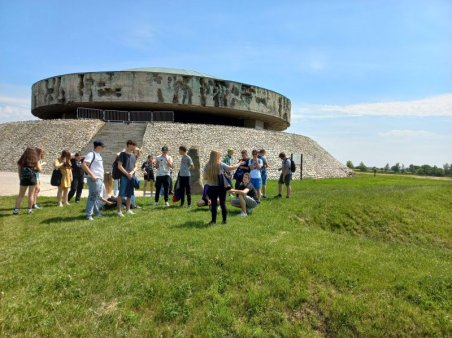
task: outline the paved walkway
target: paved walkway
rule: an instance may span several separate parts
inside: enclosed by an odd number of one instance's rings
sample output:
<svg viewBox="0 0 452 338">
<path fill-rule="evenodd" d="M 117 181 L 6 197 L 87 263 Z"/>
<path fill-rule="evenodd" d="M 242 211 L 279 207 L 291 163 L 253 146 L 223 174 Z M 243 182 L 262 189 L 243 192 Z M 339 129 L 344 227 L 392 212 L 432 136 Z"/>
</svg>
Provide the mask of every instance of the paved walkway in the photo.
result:
<svg viewBox="0 0 452 338">
<path fill-rule="evenodd" d="M 19 191 L 19 178 L 17 172 L 0 172 L 0 196 L 6 196 L 17 195 Z M 50 181 L 51 175 L 46 175 L 40 174 L 41 182 L 41 196 L 48 196 L 52 197 L 57 195 L 57 188 L 50 185 Z M 82 197 L 88 197 L 88 190 L 84 189 L 82 193 Z"/>
</svg>

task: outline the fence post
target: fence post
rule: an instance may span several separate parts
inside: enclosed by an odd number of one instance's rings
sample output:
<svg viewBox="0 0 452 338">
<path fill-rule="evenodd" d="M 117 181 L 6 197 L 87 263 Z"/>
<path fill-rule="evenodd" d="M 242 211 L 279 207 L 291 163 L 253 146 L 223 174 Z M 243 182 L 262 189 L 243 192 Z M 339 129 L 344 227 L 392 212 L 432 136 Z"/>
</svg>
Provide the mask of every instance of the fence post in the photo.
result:
<svg viewBox="0 0 452 338">
<path fill-rule="evenodd" d="M 303 154 L 301 154 L 300 159 L 300 180 L 304 179 L 303 178 Z"/>
</svg>

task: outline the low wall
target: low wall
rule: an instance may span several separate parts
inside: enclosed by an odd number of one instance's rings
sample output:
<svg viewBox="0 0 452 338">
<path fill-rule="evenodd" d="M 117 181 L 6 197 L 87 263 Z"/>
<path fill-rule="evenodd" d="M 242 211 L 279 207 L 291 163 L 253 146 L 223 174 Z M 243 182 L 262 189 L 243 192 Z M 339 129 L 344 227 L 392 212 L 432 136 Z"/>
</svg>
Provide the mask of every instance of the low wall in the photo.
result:
<svg viewBox="0 0 452 338">
<path fill-rule="evenodd" d="M 277 155 L 282 151 L 289 155 L 292 153 L 303 154 L 303 178 L 318 178 L 347 177 L 350 170 L 334 158 L 315 141 L 305 136 L 282 132 L 216 125 L 168 123 L 149 123 L 147 127 L 142 140 L 137 140 L 138 144 L 144 151 L 142 162 L 147 154 L 159 155 L 161 147 L 165 145 L 169 147 L 171 156 L 175 159 L 175 173 L 177 173 L 180 162 L 178 147 L 183 144 L 188 148 L 194 147 L 198 149 L 201 165 L 204 166 L 208 159 L 211 150 L 217 150 L 225 155 L 227 147 L 235 150 L 233 161 L 237 161 L 240 156 L 240 151 L 246 148 L 250 154 L 252 149 L 266 149 L 269 167 L 269 177 L 274 179 L 280 176 L 277 170 L 281 163 Z M 51 173 L 53 160 L 58 157 L 62 150 L 66 149 L 73 153 L 82 149 L 86 146 L 105 123 L 97 120 L 41 120 L 35 121 L 19 122 L 0 124 L 0 155 L 2 159 L 0 163 L 0 171 L 17 171 L 16 163 L 24 150 L 28 146 L 42 147 L 46 153 L 45 160 L 48 164 L 44 168 L 44 173 Z M 294 176 L 295 180 L 300 177 L 299 166 Z M 106 139 L 101 139 L 108 145 L 115 143 Z M 120 137 L 126 140 L 128 135 L 114 135 Z M 112 163 L 104 163 L 105 168 L 109 167 Z M 122 150 L 117 148 L 114 152 Z"/>
<path fill-rule="evenodd" d="M 187 148 L 194 147 L 198 148 L 202 167 L 207 162 L 211 150 L 217 150 L 225 155 L 227 147 L 234 149 L 234 161 L 238 160 L 242 149 L 247 149 L 251 157 L 251 149 L 259 149 L 263 148 L 267 151 L 267 155 L 269 167 L 268 171 L 270 179 L 280 177 L 277 168 L 281 166 L 281 162 L 278 157 L 280 152 L 284 152 L 289 155 L 292 153 L 303 154 L 303 177 L 315 178 L 346 177 L 350 170 L 334 158 L 316 142 L 305 136 L 282 132 L 215 125 L 187 124 L 149 123 L 143 139 L 144 155 L 151 154 L 160 154 L 160 150 L 163 145 L 167 145 L 170 150 L 170 154 L 175 159 L 176 173 L 181 159 L 178 153 L 178 147 L 184 144 Z M 300 178 L 299 166 L 293 178 Z"/>
<path fill-rule="evenodd" d="M 96 120 L 39 120 L 35 121 L 16 122 L 0 124 L 0 155 L 2 160 L 0 162 L 0 171 L 17 171 L 17 162 L 23 152 L 28 146 L 39 147 L 45 150 L 45 156 L 44 161 L 48 163 L 43 168 L 46 174 L 51 173 L 53 169 L 52 164 L 54 159 L 60 155 L 62 150 L 66 149 L 73 153 L 82 149 L 98 131 L 103 126 L 104 122 Z"/>
</svg>

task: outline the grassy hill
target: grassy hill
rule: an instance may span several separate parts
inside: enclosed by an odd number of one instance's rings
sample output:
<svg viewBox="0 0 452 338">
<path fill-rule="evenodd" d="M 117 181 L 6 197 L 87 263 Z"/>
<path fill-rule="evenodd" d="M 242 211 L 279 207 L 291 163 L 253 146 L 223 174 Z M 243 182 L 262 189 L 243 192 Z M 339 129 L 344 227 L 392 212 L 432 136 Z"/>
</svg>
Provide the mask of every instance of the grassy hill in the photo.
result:
<svg viewBox="0 0 452 338">
<path fill-rule="evenodd" d="M 308 180 L 294 183 L 294 196 L 290 199 L 271 199 L 263 201 L 251 216 L 245 219 L 238 217 L 238 210 L 229 208 L 228 225 L 205 226 L 211 217 L 206 209 L 154 208 L 149 198 L 138 200 L 144 207 L 136 215 L 120 219 L 110 212 L 94 222 L 83 221 L 83 204 L 58 209 L 53 199 L 41 198 L 42 209 L 30 215 L 11 216 L 14 197 L 0 198 L 0 336 L 163 336 L 167 337 L 200 336 L 452 336 L 452 182 L 391 176 L 377 177 L 362 176 L 348 179 Z M 270 194 L 276 193 L 276 182 L 270 182 Z"/>
</svg>

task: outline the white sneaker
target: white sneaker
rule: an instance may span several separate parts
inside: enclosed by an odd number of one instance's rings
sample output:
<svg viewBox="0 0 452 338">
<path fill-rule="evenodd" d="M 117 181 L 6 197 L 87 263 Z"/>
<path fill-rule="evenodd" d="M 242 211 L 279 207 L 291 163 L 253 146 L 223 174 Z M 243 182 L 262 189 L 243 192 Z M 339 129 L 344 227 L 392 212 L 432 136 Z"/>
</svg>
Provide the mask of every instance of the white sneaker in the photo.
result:
<svg viewBox="0 0 452 338">
<path fill-rule="evenodd" d="M 120 212 L 117 212 L 117 216 L 122 217 L 124 217 L 124 213 L 123 215 L 122 211 L 118 211 Z"/>
<path fill-rule="evenodd" d="M 13 211 L 13 215 L 18 215 L 19 213 L 19 209 L 16 209 L 16 207 Z"/>
<path fill-rule="evenodd" d="M 156 203 L 155 201 L 154 206 L 158 206 L 159 205 L 157 201 Z"/>
<path fill-rule="evenodd" d="M 130 209 L 126 211 L 126 214 L 129 215 L 134 215 L 135 213 Z"/>
<path fill-rule="evenodd" d="M 41 209 L 41 207 L 40 207 L 36 204 L 34 204 L 32 208 L 35 209 Z"/>
<path fill-rule="evenodd" d="M 247 217 L 248 216 L 247 213 L 242 211 L 239 215 L 241 217 Z"/>
<path fill-rule="evenodd" d="M 170 206 L 169 202 L 165 202 L 165 206 L 169 207 Z"/>
<path fill-rule="evenodd" d="M 58 206 L 61 207 L 63 207 L 63 203 L 61 202 L 59 202 Z"/>
<path fill-rule="evenodd" d="M 30 214 L 34 213 L 33 212 L 33 210 L 31 209 L 27 209 L 27 213 Z"/>
<path fill-rule="evenodd" d="M 89 221 L 94 221 L 93 217 L 91 216 L 90 216 L 85 219 Z"/>
</svg>

